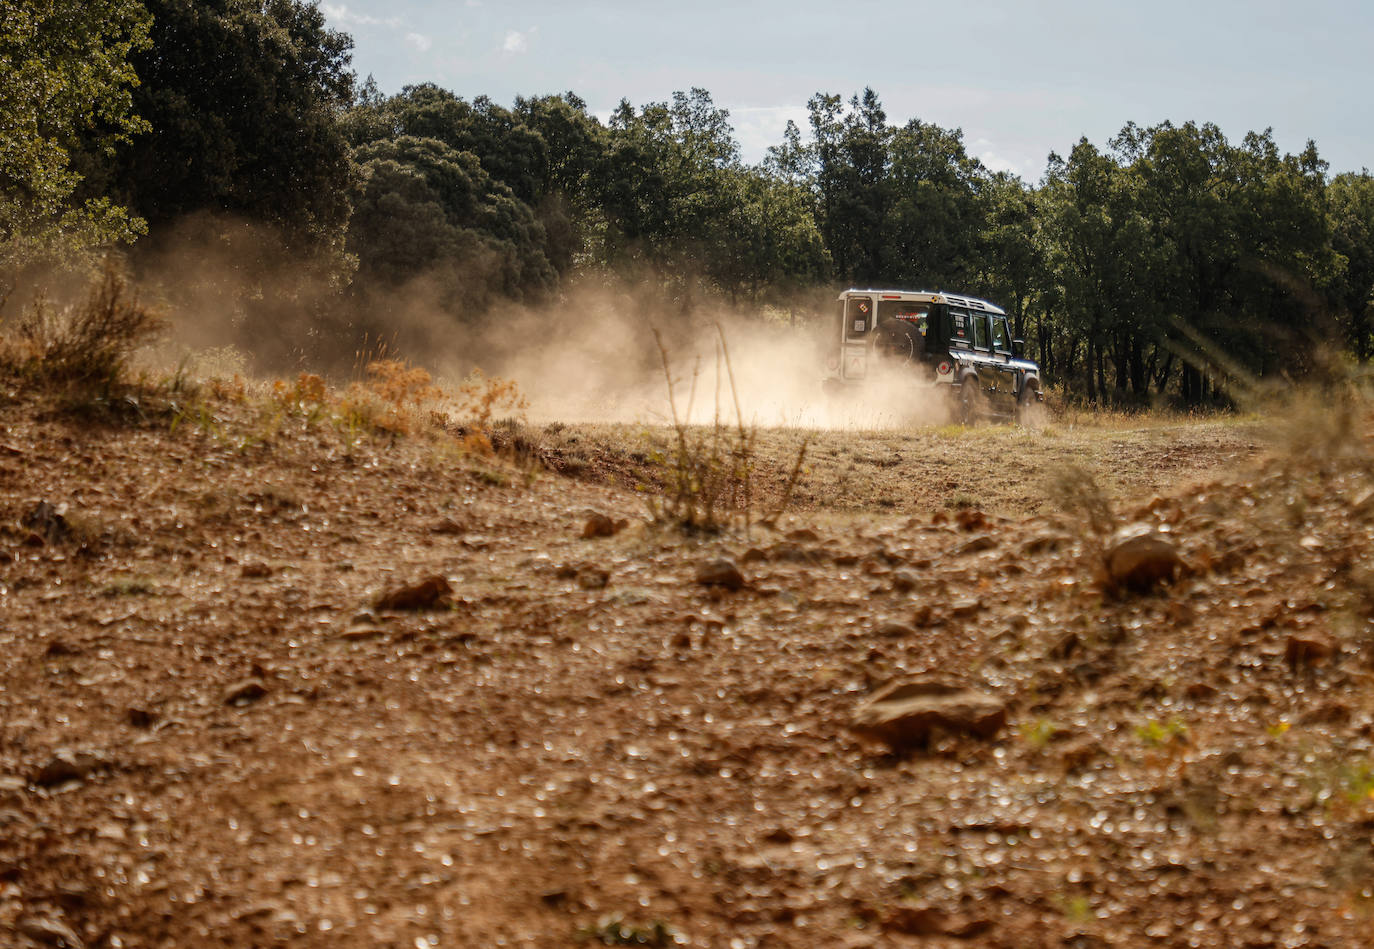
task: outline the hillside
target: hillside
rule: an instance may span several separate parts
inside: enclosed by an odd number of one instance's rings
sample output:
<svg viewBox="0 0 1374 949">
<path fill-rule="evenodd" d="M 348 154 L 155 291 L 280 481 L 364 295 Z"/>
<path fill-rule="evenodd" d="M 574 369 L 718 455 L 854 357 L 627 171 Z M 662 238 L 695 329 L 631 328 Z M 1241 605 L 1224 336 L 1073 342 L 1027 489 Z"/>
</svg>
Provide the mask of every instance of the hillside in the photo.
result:
<svg viewBox="0 0 1374 949">
<path fill-rule="evenodd" d="M 20 947 L 649 945 L 738 946 L 1354 946 L 1370 942 L 1374 925 L 1374 582 L 1366 565 L 1374 514 L 1368 429 L 1342 430 L 1328 415 L 1291 426 L 1285 441 L 1261 441 L 1258 426 L 1225 422 L 1028 432 L 1000 429 L 818 434 L 791 512 L 773 526 L 700 535 L 649 523 L 636 481 L 653 481 L 652 451 L 634 449 L 630 432 L 582 425 L 528 433 L 518 462 L 487 459 L 438 428 L 398 435 L 343 426 L 325 403 L 270 413 L 266 396 L 204 390 L 192 404 L 167 391 L 81 413 L 10 385 L 0 400 L 0 940 Z M 1052 464 L 1069 458 L 1096 472 L 1120 519 L 1158 526 L 1185 561 L 1178 581 L 1159 590 L 1104 592 L 1088 517 L 1060 516 L 1041 488 Z M 947 724 L 895 751 L 851 728 L 863 701 L 888 682 L 914 677 L 991 711 L 991 726 Z M 801 433 L 761 436 L 759 495 L 777 496 Z M 611 536 L 582 536 L 592 513 L 626 523 Z M 1089 513 L 1091 497 L 1069 494 L 1060 502 Z"/>
</svg>

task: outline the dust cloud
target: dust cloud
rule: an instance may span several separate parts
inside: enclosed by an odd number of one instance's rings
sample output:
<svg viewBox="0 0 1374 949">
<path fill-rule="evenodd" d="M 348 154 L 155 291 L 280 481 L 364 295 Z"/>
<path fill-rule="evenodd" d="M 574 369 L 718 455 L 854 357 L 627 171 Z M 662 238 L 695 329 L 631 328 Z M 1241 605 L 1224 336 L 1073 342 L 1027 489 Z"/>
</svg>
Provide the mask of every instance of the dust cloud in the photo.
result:
<svg viewBox="0 0 1374 949">
<path fill-rule="evenodd" d="M 736 407 L 747 426 L 880 429 L 943 423 L 949 415 L 943 393 L 914 380 L 909 371 L 876 372 L 864 387 L 830 394 L 823 385 L 835 346 L 831 293 L 812 294 L 791 308 L 733 308 L 713 302 L 684 307 L 657 281 L 600 276 L 568 282 L 555 298 L 535 303 L 518 303 L 491 296 L 489 275 L 476 263 L 469 274 L 441 273 L 413 280 L 399 290 L 351 294 L 325 262 L 294 259 L 270 230 L 223 218 L 198 217 L 186 221 L 154 245 L 142 246 L 134 263 L 139 286 L 159 304 L 172 328 L 168 339 L 155 355 L 162 365 L 206 375 L 284 376 L 300 371 L 321 372 L 339 384 L 359 377 L 370 357 L 404 358 L 429 370 L 440 385 L 452 389 L 474 370 L 515 382 L 529 403 L 530 422 L 667 424 L 673 421 L 663 360 L 666 354 L 678 419 L 695 424 L 737 424 Z M 454 300 L 478 301 L 467 313 Z"/>
<path fill-rule="evenodd" d="M 440 367 L 446 373 L 462 373 L 468 364 L 481 366 L 488 374 L 514 379 L 528 398 L 530 421 L 603 422 L 665 424 L 675 420 L 669 399 L 669 377 L 677 419 L 694 424 L 735 423 L 765 427 L 832 428 L 889 428 L 942 422 L 948 417 L 944 402 L 933 388 L 916 383 L 907 372 L 878 373 L 864 388 L 831 394 L 824 388 L 827 358 L 834 348 L 829 331 L 835 325 L 826 312 L 790 321 L 774 310 L 755 311 L 702 307 L 687 311 L 645 303 L 645 292 L 574 291 L 556 305 L 513 311 L 461 343 L 459 364 Z"/>
</svg>

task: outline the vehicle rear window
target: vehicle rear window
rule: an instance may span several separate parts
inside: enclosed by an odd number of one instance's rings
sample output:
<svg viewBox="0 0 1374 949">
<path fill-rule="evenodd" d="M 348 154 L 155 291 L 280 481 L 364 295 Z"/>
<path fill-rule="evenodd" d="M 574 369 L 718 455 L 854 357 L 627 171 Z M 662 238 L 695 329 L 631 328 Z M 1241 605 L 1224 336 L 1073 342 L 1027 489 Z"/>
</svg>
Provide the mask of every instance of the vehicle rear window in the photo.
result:
<svg viewBox="0 0 1374 949">
<path fill-rule="evenodd" d="M 872 325 L 872 301 L 866 297 L 854 297 L 849 300 L 848 305 L 847 330 L 852 335 L 865 333 Z"/>
</svg>

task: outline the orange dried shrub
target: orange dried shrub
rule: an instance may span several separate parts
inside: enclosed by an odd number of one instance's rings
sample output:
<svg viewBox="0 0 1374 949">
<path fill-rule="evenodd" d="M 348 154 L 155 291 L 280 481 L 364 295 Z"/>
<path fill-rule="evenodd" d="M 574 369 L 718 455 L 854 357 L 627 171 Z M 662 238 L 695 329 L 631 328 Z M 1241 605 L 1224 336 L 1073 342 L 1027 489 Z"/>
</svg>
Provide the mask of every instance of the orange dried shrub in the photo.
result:
<svg viewBox="0 0 1374 949">
<path fill-rule="evenodd" d="M 500 419 L 522 421 L 529 404 L 514 381 L 487 376 L 481 369 L 476 369 L 458 386 L 456 410 L 465 430 L 462 441 L 464 449 L 481 454 L 492 454 L 491 434 L 494 422 Z"/>
<path fill-rule="evenodd" d="M 240 404 L 245 403 L 247 396 L 246 382 L 241 375 L 235 374 L 231 379 L 215 378 L 210 379 L 208 385 L 215 398 Z"/>
<path fill-rule="evenodd" d="M 321 407 L 327 400 L 327 385 L 321 376 L 307 372 L 301 372 L 294 383 L 289 385 L 283 380 L 275 380 L 272 385 L 273 397 L 283 408 L 290 410 L 301 410 Z"/>
<path fill-rule="evenodd" d="M 342 406 L 349 418 L 365 426 L 397 435 L 410 434 L 415 428 L 419 411 L 425 404 L 441 398 L 444 392 L 433 384 L 431 375 L 423 368 L 411 366 L 403 360 L 386 359 L 371 361 L 366 368 L 367 380 L 351 385 Z"/>
<path fill-rule="evenodd" d="M 423 403 L 436 400 L 442 395 L 441 390 L 432 384 L 432 376 L 424 368 L 410 366 L 402 360 L 387 359 L 368 363 L 366 387 L 374 394 L 398 412 L 408 407 L 417 408 Z"/>
</svg>

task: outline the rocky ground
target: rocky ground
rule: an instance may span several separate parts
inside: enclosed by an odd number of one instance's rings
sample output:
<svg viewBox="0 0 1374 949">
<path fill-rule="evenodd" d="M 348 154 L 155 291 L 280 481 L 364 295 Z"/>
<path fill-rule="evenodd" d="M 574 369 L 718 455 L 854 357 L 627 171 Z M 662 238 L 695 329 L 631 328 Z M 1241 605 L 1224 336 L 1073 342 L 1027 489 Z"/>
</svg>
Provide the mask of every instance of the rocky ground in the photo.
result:
<svg viewBox="0 0 1374 949">
<path fill-rule="evenodd" d="M 1115 509 L 1108 520 L 1090 482 L 1060 481 L 1060 505 L 980 506 L 911 464 L 872 465 L 864 477 L 918 483 L 935 501 L 912 511 L 857 509 L 832 484 L 772 526 L 697 536 L 645 521 L 643 496 L 598 473 L 595 454 L 570 477 L 460 453 L 452 438 L 361 434 L 304 411 L 267 423 L 251 403 L 210 396 L 193 414 L 145 409 L 89 418 L 10 390 L 0 417 L 0 945 L 106 947 L 687 945 L 709 947 L 1050 946 L 1356 946 L 1374 944 L 1374 578 L 1367 565 L 1374 511 L 1368 422 L 1299 424 L 1283 447 L 1259 449 L 1247 430 L 1224 437 L 1181 428 L 1187 463 L 1122 473 L 1113 450 L 1092 461 Z M 1004 433 L 887 433 L 882 448 L 850 443 L 865 458 L 943 447 L 974 483 L 1005 468 Z M 1158 435 L 1106 434 L 1129 448 Z M 1119 549 L 1113 531 L 1133 525 L 1138 538 Z"/>
</svg>

